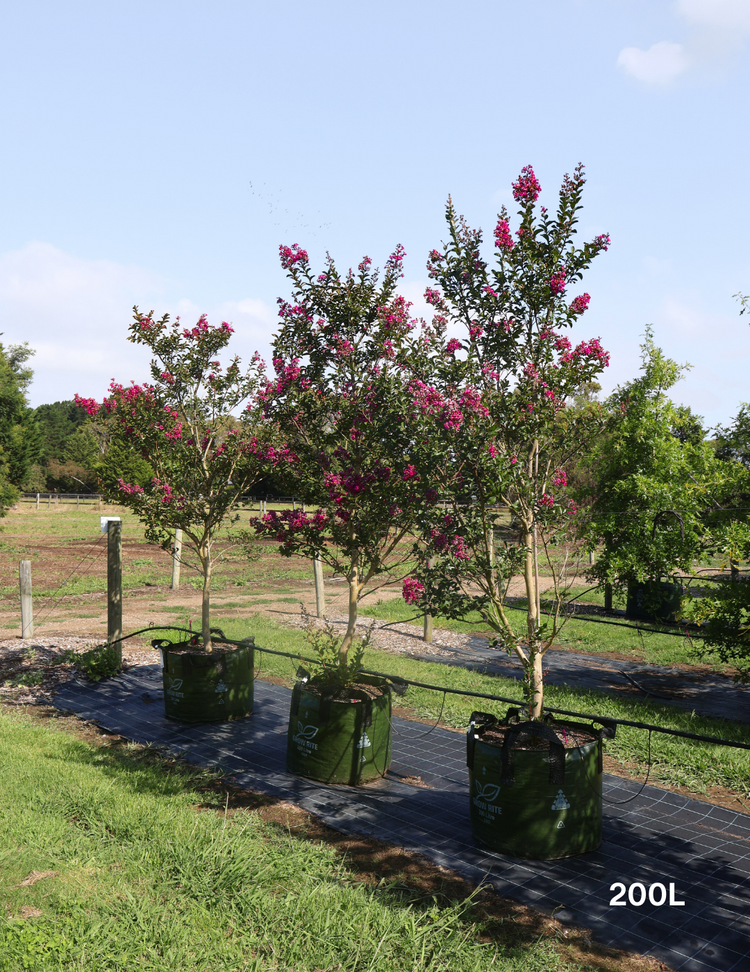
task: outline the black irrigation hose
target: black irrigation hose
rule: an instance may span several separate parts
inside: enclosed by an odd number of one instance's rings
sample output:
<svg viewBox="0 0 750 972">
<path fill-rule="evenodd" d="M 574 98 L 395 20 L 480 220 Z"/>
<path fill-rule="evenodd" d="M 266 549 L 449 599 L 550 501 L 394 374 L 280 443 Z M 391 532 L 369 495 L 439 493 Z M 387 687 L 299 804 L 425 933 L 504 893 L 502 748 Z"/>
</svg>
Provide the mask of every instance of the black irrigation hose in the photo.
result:
<svg viewBox="0 0 750 972">
<path fill-rule="evenodd" d="M 670 729 L 637 721 L 606 717 L 545 706 L 547 712 L 591 721 L 600 724 L 620 725 L 687 739 L 745 750 L 750 750 L 750 744 L 726 740 L 716 737 Z M 512 698 L 460 689 L 456 689 L 424 683 L 394 675 L 371 670 L 362 669 L 362 674 L 372 675 L 388 679 L 396 684 L 417 687 L 440 692 L 450 694 L 471 698 L 478 698 L 505 703 L 524 708 L 527 702 Z M 163 630 L 172 630 L 181 631 L 194 636 L 196 632 L 174 626 L 161 625 L 148 627 L 131 633 L 100 647 L 107 647 L 148 631 Z M 284 652 L 253 645 L 254 650 L 292 659 L 297 659 L 314 664 L 320 664 L 319 660 L 307 657 L 297 653 Z M 242 645 L 242 643 L 224 637 L 222 632 L 219 640 L 228 644 Z"/>
</svg>

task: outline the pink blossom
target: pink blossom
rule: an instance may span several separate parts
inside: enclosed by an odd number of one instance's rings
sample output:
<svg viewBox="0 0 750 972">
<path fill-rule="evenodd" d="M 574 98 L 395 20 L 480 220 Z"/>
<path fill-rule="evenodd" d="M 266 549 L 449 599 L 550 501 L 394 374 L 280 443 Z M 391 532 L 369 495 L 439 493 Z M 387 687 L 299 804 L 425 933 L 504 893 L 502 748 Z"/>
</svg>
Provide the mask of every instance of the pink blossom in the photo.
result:
<svg viewBox="0 0 750 972">
<path fill-rule="evenodd" d="M 566 268 L 562 266 L 552 275 L 549 282 L 550 289 L 555 296 L 563 293 L 566 285 Z"/>
<path fill-rule="evenodd" d="M 427 287 L 424 293 L 424 298 L 427 303 L 434 306 L 439 305 L 442 299 L 442 294 L 433 288 Z"/>
<path fill-rule="evenodd" d="M 461 342 L 455 338 L 451 338 L 446 347 L 446 353 L 453 353 L 458 350 L 462 348 Z"/>
<path fill-rule="evenodd" d="M 287 270 L 291 269 L 296 263 L 300 262 L 307 263 L 309 259 L 307 252 L 299 247 L 295 242 L 291 248 L 284 245 L 280 245 L 279 250 L 282 267 Z"/>
<path fill-rule="evenodd" d="M 554 472 L 552 481 L 554 485 L 563 487 L 567 486 L 567 478 L 566 471 L 562 468 L 557 468 Z"/>
<path fill-rule="evenodd" d="M 514 199 L 518 202 L 529 202 L 534 203 L 541 191 L 541 187 L 534 173 L 532 166 L 528 165 L 523 168 L 520 175 L 512 187 Z"/>
<path fill-rule="evenodd" d="M 546 508 L 551 509 L 554 503 L 554 498 L 552 495 L 545 492 L 539 500 L 539 505 Z"/>
<path fill-rule="evenodd" d="M 480 338 L 483 336 L 484 332 L 483 328 L 475 322 L 470 325 L 469 329 L 470 339 Z"/>
<path fill-rule="evenodd" d="M 588 308 L 590 301 L 590 296 L 587 292 L 578 296 L 573 300 L 569 306 L 569 311 L 574 314 L 579 315 L 584 313 Z"/>
<path fill-rule="evenodd" d="M 144 490 L 140 485 L 134 484 L 128 484 L 123 481 L 121 477 L 118 480 L 118 488 L 120 492 L 127 496 L 139 497 L 144 495 Z"/>
<path fill-rule="evenodd" d="M 508 250 L 513 250 L 515 244 L 512 238 L 507 220 L 501 217 L 498 220 L 494 233 L 496 247 Z M 518 200 L 519 197 L 514 197 Z"/>
<path fill-rule="evenodd" d="M 418 474 L 414 465 L 410 463 L 404 470 L 402 477 L 402 481 L 408 481 L 415 478 L 419 479 Z"/>
<path fill-rule="evenodd" d="M 498 450 L 494 444 L 490 443 L 487 447 L 487 451 L 491 458 L 495 459 L 498 455 Z"/>
<path fill-rule="evenodd" d="M 404 579 L 402 586 L 402 594 L 404 601 L 408 604 L 415 605 L 419 603 L 424 593 L 425 589 L 423 584 L 414 578 L 409 577 Z"/>
<path fill-rule="evenodd" d="M 595 238 L 593 244 L 598 250 L 602 250 L 607 251 L 611 243 L 611 239 L 609 235 L 605 233 L 600 235 Z"/>
<path fill-rule="evenodd" d="M 95 416 L 101 407 L 94 398 L 83 398 L 76 393 L 74 396 L 75 403 L 86 411 L 88 415 Z"/>
</svg>

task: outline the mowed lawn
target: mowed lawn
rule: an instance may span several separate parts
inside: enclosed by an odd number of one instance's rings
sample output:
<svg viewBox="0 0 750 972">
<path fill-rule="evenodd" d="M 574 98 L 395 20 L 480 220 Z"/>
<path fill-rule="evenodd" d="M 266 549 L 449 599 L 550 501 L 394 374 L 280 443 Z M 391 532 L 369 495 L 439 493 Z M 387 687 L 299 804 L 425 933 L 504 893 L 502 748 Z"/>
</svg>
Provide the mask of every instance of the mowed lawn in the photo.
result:
<svg viewBox="0 0 750 972">
<path fill-rule="evenodd" d="M 392 866 L 379 876 L 376 856 L 343 857 L 331 841 L 314 839 L 269 799 L 240 793 L 210 773 L 187 767 L 117 738 L 105 741 L 91 729 L 70 730 L 69 721 L 7 708 L 0 709 L 0 777 L 3 793 L 0 813 L 0 971 L 73 970 L 77 972 L 227 970 L 293 970 L 299 972 L 390 970 L 513 970 L 519 972 L 584 969 L 633 970 L 647 967 L 641 960 L 591 947 L 585 933 L 561 929 L 554 921 L 501 901 L 489 892 L 472 897 L 454 890 L 461 883 L 441 875 L 438 885 L 410 879 Z"/>
</svg>

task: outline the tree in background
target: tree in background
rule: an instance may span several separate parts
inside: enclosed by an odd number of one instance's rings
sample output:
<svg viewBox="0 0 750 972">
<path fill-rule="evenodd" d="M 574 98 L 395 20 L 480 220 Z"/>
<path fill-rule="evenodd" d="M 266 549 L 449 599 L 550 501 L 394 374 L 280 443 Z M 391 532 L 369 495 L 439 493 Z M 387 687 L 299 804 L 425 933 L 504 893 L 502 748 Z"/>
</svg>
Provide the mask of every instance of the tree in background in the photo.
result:
<svg viewBox="0 0 750 972">
<path fill-rule="evenodd" d="M 642 346 L 642 376 L 616 390 L 605 405 L 609 418 L 606 434 L 599 439 L 588 460 L 592 478 L 585 533 L 590 550 L 597 550 L 597 561 L 588 574 L 600 583 L 623 589 L 632 583 L 650 581 L 680 571 L 691 575 L 694 564 L 714 549 L 726 519 L 720 511 L 742 477 L 738 465 L 719 462 L 711 444 L 703 439 L 701 422 L 687 410 L 673 404 L 668 394 L 689 366 L 681 365 L 666 357 L 654 343 L 653 332 L 648 328 Z"/>
<path fill-rule="evenodd" d="M 39 456 L 41 445 L 39 430 L 27 401 L 27 391 L 34 372 L 25 364 L 35 352 L 26 344 L 4 346 L 0 342 L 0 506 L 4 510 L 15 500 L 19 491 L 25 488 L 35 462 Z"/>
<path fill-rule="evenodd" d="M 152 384 L 123 386 L 113 382 L 103 403 L 77 397 L 76 402 L 104 425 L 108 441 L 108 452 L 117 448 L 121 455 L 138 455 L 154 472 L 147 484 L 121 478 L 107 490 L 112 498 L 133 510 L 146 527 L 146 538 L 172 552 L 175 529 L 182 529 L 185 546 L 194 550 L 203 579 L 202 636 L 205 651 L 212 651 L 210 628 L 210 592 L 216 535 L 242 496 L 277 463 L 286 461 L 287 452 L 273 448 L 270 431 L 256 406 L 258 393 L 263 385 L 263 363 L 256 354 L 244 374 L 236 356 L 225 370 L 217 358 L 230 339 L 232 329 L 227 322 L 212 328 L 203 316 L 193 328 L 183 328 L 178 319 L 170 324 L 168 314 L 157 321 L 135 309 L 128 340 L 148 346 L 154 355 L 151 365 Z M 241 418 L 232 417 L 241 408 Z"/>
<path fill-rule="evenodd" d="M 447 206 L 448 244 L 431 253 L 427 270 L 440 289 L 427 288 L 426 300 L 434 306 L 434 355 L 423 379 L 411 382 L 410 409 L 421 418 L 420 437 L 441 453 L 417 468 L 420 475 L 436 487 L 447 507 L 428 525 L 418 571 L 404 583 L 404 599 L 429 611 L 458 619 L 474 609 L 496 634 L 496 640 L 524 665 L 530 718 L 540 719 L 543 706 L 543 659 L 564 624 L 563 600 L 570 577 L 570 560 L 562 550 L 566 540 L 572 544 L 576 509 L 569 496 L 566 471 L 588 447 L 601 426 L 598 404 L 590 398 L 609 357 L 596 338 L 574 345 L 563 332 L 574 325 L 590 305 L 588 293 L 568 294 L 597 255 L 609 247 L 606 233 L 578 248 L 572 243 L 585 180 L 582 165 L 562 183 L 556 215 L 535 207 L 541 188 L 531 167 L 526 167 L 512 187 L 521 223 L 512 235 L 507 211 L 503 208 L 494 231 L 496 265 L 492 270 L 480 253 L 481 235 L 457 216 L 450 198 Z M 523 578 L 527 604 L 524 630 L 517 630 L 505 605 L 514 576 Z M 546 620 L 540 612 L 539 564 L 552 576 L 553 609 Z M 448 326 L 461 328 L 460 338 L 448 338 Z"/>
<path fill-rule="evenodd" d="M 421 354 L 421 340 L 409 316 L 409 305 L 396 293 L 404 252 L 399 246 L 388 259 L 382 281 L 366 256 L 355 271 L 340 275 L 329 255 L 324 271 L 316 277 L 310 269 L 308 254 L 297 246 L 281 248 L 281 261 L 293 284 L 292 299 L 280 302 L 281 328 L 274 342 L 273 361 L 276 377 L 262 395 L 266 417 L 277 425 L 292 455 L 280 473 L 284 489 L 308 503 L 308 511 L 270 512 L 255 522 L 258 534 L 277 540 L 281 554 L 319 558 L 348 581 L 348 625 L 341 641 L 332 647 L 339 678 L 345 681 L 354 669 L 347 658 L 355 636 L 359 601 L 369 582 L 412 557 L 411 531 L 439 497 L 428 477 L 418 474 L 414 465 L 416 424 L 406 407 L 407 381 L 403 367 Z"/>
</svg>

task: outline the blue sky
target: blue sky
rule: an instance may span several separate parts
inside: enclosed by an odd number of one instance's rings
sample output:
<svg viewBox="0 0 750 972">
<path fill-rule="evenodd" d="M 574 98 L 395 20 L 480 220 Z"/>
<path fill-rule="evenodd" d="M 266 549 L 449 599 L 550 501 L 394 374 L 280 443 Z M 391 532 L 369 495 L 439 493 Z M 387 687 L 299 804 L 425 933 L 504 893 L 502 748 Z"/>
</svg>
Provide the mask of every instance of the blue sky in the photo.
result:
<svg viewBox="0 0 750 972">
<path fill-rule="evenodd" d="M 0 233 L 0 329 L 7 344 L 27 340 L 35 349 L 32 405 L 83 395 L 102 397 L 109 382 L 147 378 L 146 354 L 125 341 L 132 306 L 235 324 L 235 350 L 246 360 L 256 348 L 268 358 L 278 298 L 290 292 L 277 258 L 279 243 L 304 245 L 317 268 L 328 249 L 342 269 L 368 254 L 380 265 L 398 242 L 406 247 L 404 292 L 422 312 L 427 251 L 444 240 L 444 204 L 450 192 L 458 209 L 491 240 L 495 218 L 522 166 L 532 164 L 544 189 L 539 202 L 554 206 L 561 177 L 582 160 L 588 173 L 579 238 L 610 232 L 613 246 L 596 260 L 582 286 L 593 298 L 575 336 L 599 336 L 612 356 L 604 390 L 636 376 L 640 341 L 647 324 L 667 354 L 694 366 L 673 395 L 713 423 L 727 422 L 749 396 L 750 328 L 732 294 L 750 291 L 748 160 L 750 0 L 477 0 L 459 7 L 453 1 L 297 2 L 131 0 L 126 4 L 29 0 L 0 9 L 3 169 Z"/>
</svg>

